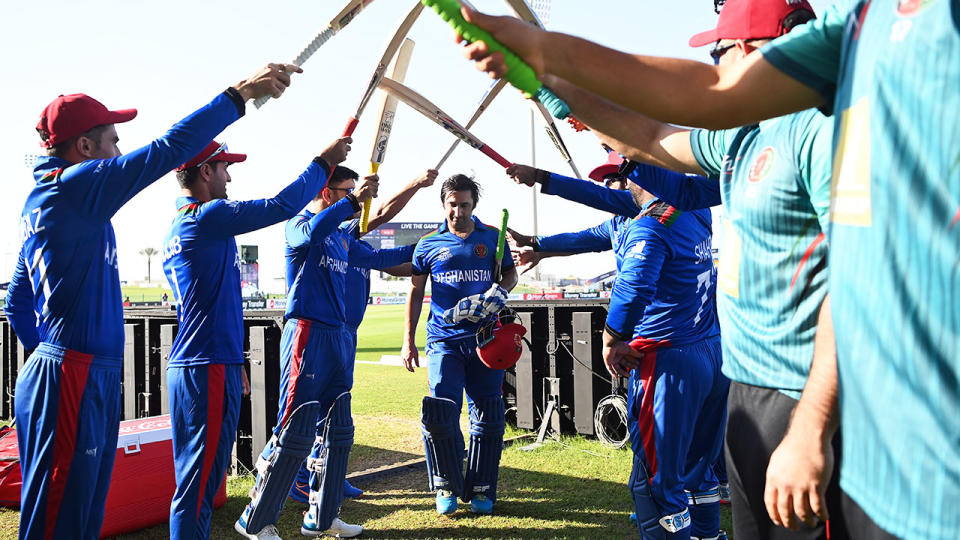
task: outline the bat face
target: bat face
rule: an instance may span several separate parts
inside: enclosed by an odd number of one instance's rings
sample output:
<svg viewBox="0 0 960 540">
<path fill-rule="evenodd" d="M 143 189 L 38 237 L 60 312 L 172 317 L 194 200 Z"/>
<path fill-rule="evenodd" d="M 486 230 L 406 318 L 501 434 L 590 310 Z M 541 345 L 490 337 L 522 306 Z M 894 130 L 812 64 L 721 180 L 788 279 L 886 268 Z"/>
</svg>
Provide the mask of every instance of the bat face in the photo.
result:
<svg viewBox="0 0 960 540">
<path fill-rule="evenodd" d="M 441 125 L 444 129 L 454 135 L 463 142 L 476 149 L 480 149 L 483 145 L 480 141 L 471 138 L 466 134 L 464 129 L 456 122 L 442 111 L 436 110 L 434 113 L 437 123 Z"/>
<path fill-rule="evenodd" d="M 330 26 L 335 29 L 338 30 L 350 23 L 359 12 L 375 0 L 361 0 L 354 6 L 345 13 L 342 13 Z"/>
<path fill-rule="evenodd" d="M 371 161 L 375 163 L 382 163 L 384 158 L 387 146 L 395 116 L 395 110 L 384 110 L 382 115 L 381 122 L 374 145 Z"/>
</svg>

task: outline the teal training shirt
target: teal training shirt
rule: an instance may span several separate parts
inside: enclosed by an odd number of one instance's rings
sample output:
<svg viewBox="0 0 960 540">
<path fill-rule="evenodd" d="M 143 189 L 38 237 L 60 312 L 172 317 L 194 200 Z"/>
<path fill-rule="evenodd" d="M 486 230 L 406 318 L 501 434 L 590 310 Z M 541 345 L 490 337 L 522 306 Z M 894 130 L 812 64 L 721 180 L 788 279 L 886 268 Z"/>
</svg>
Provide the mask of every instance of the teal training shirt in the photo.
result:
<svg viewBox="0 0 960 540">
<path fill-rule="evenodd" d="M 777 389 L 797 399 L 806 380 L 811 362 L 819 308 L 827 290 L 827 246 L 823 233 L 828 219 L 832 121 L 814 109 L 745 127 L 723 131 L 692 130 L 689 137 L 696 160 L 708 175 L 719 178 L 723 212 L 723 228 L 717 296 L 722 336 L 724 374 L 732 380 L 752 385 Z"/>
<path fill-rule="evenodd" d="M 843 453 L 841 486 L 881 528 L 900 538 L 960 539 L 960 218 L 960 0 L 842 1 L 830 8 L 822 19 L 807 24 L 763 48 L 764 57 L 780 70 L 822 93 L 836 115 L 831 206 L 831 305 L 837 344 Z"/>
</svg>

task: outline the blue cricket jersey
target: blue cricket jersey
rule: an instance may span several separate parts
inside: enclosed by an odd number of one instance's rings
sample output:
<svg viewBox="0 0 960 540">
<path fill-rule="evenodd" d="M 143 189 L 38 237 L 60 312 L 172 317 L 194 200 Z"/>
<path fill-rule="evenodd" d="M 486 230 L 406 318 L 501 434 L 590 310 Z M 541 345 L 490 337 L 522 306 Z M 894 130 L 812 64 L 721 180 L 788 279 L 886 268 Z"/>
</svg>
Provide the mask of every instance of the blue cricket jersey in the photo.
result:
<svg viewBox="0 0 960 540">
<path fill-rule="evenodd" d="M 339 225 L 360 209 L 348 196 L 318 214 L 305 210 L 289 221 L 286 226 L 286 250 L 288 297 L 286 318 L 308 319 L 332 326 L 343 326 L 347 320 L 346 303 L 365 292 L 347 289 L 347 276 L 350 265 L 365 268 L 386 268 L 410 261 L 415 246 L 406 246 L 391 250 L 375 250 L 355 238 L 353 233 Z"/>
<path fill-rule="evenodd" d="M 622 252 L 620 248 L 625 237 L 624 233 L 631 223 L 631 219 L 621 216 L 615 216 L 591 228 L 575 232 L 550 235 L 542 235 L 537 237 L 533 250 L 548 253 L 566 253 L 575 254 L 613 250 L 616 259 L 617 269 L 620 267 Z"/>
<path fill-rule="evenodd" d="M 191 197 L 179 197 L 176 203 L 178 211 L 163 243 L 163 269 L 177 299 L 179 328 L 170 353 L 168 367 L 179 367 L 212 364 L 241 364 L 244 333 L 240 278 L 240 260 L 234 237 L 290 218 L 306 205 L 325 184 L 330 168 L 322 159 L 316 158 L 298 178 L 273 198 L 247 201 L 214 200 L 202 203 Z"/>
<path fill-rule="evenodd" d="M 428 343 L 457 339 L 475 335 L 481 323 L 464 320 L 457 323 L 444 323 L 443 316 L 445 311 L 455 306 L 462 298 L 487 291 L 495 281 L 493 274 L 499 229 L 483 223 L 474 215 L 475 230 L 464 239 L 449 231 L 446 219 L 437 230 L 420 239 L 414 252 L 411 271 L 415 275 L 429 274 L 432 286 L 429 318 L 426 327 Z M 503 271 L 513 268 L 514 262 L 506 252 L 501 263 Z"/>
<path fill-rule="evenodd" d="M 165 174 L 197 154 L 221 131 L 244 114 L 244 102 L 237 92 L 228 90 L 172 127 L 165 135 L 143 147 L 118 157 L 72 164 L 59 158 L 45 157 L 38 159 L 34 169 L 36 185 L 28 197 L 21 216 L 20 229 L 22 244 L 16 269 L 9 287 L 5 310 L 18 336 L 26 348 L 35 348 L 41 341 L 81 352 L 121 362 L 124 340 L 123 314 L 115 235 L 110 219 L 132 197 Z"/>
<path fill-rule="evenodd" d="M 370 274 L 371 268 L 354 265 L 350 265 L 347 269 L 346 286 L 347 293 L 345 302 L 346 324 L 349 329 L 355 332 L 362 322 L 368 303 L 371 285 L 370 280 Z M 358 237 L 359 233 L 359 220 L 355 219 L 350 222 L 340 226 L 356 239 L 358 243 L 369 249 L 374 249 L 369 243 Z M 410 262 L 410 256 L 415 245 L 391 248 L 379 250 L 385 253 L 395 252 L 403 253 L 397 256 L 406 258 L 400 264 Z M 383 270 L 395 265 L 374 266 L 372 269 Z M 384 262 L 390 262 L 393 256 L 385 257 Z"/>
<path fill-rule="evenodd" d="M 687 175 L 642 163 L 635 163 L 635 167 L 628 176 L 629 180 L 655 196 L 679 210 L 692 210 L 715 207 L 722 204 L 722 200 L 719 177 L 715 176 L 711 178 L 695 175 Z"/>
<path fill-rule="evenodd" d="M 674 345 L 685 345 L 719 335 L 715 306 L 715 272 L 711 252 L 711 215 L 709 210 L 681 211 L 660 200 L 655 199 L 647 203 L 639 216 L 630 221 L 618 250 L 618 275 L 612 292 L 606 324 L 607 331 L 626 342 L 636 337 L 669 341 Z"/>
<path fill-rule="evenodd" d="M 901 538 L 960 539 L 960 260 L 960 52 L 960 0 L 904 0 L 893 2 L 843 0 L 831 6 L 821 18 L 801 26 L 762 49 L 765 58 L 777 68 L 820 93 L 836 115 L 830 218 L 830 293 L 837 355 L 843 452 L 840 481 L 842 489 L 883 529 Z"/>
<path fill-rule="evenodd" d="M 576 179 L 550 173 L 546 182 L 541 185 L 541 193 L 555 195 L 596 209 L 631 218 L 637 216 L 640 210 L 629 191 L 612 189 L 593 181 Z"/>
</svg>

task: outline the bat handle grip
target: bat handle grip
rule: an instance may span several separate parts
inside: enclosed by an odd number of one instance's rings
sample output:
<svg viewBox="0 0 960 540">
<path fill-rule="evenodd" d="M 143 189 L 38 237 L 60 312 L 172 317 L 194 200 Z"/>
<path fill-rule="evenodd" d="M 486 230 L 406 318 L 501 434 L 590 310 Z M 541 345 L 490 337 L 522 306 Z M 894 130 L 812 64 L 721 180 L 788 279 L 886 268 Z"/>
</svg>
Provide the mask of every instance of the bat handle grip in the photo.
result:
<svg viewBox="0 0 960 540">
<path fill-rule="evenodd" d="M 368 231 L 369 217 L 372 204 L 372 199 L 367 199 L 363 202 L 363 206 L 360 219 L 360 230 L 361 234 L 366 234 Z M 371 174 L 376 174 L 379 167 L 379 163 L 371 162 Z"/>
<path fill-rule="evenodd" d="M 481 152 L 482 152 L 506 169 L 512 166 L 513 164 L 487 145 L 485 145 L 480 148 Z"/>
<path fill-rule="evenodd" d="M 354 132 L 358 124 L 359 119 L 355 117 L 351 117 L 348 122 L 343 132 L 342 137 L 350 137 Z"/>
<path fill-rule="evenodd" d="M 557 119 L 564 119 L 570 112 L 569 106 L 551 91 L 543 86 L 533 69 L 522 59 L 498 41 L 489 33 L 475 25 L 466 21 L 461 14 L 461 3 L 457 0 L 420 0 L 423 4 L 431 8 L 443 19 L 462 37 L 469 42 L 484 41 L 492 52 L 500 52 L 504 57 L 504 61 L 508 69 L 504 76 L 512 85 L 523 92 L 526 97 L 532 97 L 538 99 Z"/>
<path fill-rule="evenodd" d="M 270 96 L 261 96 L 263 97 L 257 98 L 253 101 L 253 103 L 258 110 L 260 108 L 269 100 Z"/>
</svg>

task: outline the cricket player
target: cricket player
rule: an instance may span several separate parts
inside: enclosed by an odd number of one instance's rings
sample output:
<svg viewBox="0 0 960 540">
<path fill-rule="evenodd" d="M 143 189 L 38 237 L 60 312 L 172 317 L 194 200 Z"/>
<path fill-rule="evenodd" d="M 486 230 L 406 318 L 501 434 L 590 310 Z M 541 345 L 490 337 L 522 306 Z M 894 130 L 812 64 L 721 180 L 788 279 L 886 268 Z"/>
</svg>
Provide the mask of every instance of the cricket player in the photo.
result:
<svg viewBox="0 0 960 540">
<path fill-rule="evenodd" d="M 378 177 L 369 175 L 357 186 L 357 173 L 342 165 L 335 169 L 326 185 L 304 210 L 286 224 L 288 301 L 281 343 L 281 381 L 278 418 L 273 437 L 262 452 L 258 462 L 258 483 L 246 509 L 235 525 L 237 531 L 251 539 L 276 538 L 275 517 L 294 485 L 295 477 L 306 454 L 286 462 L 283 442 L 288 423 L 302 404 L 318 401 L 320 418 L 314 415 L 309 425 L 314 443 L 307 462 L 310 473 L 309 507 L 303 518 L 302 533 L 309 536 L 333 535 L 352 538 L 364 532 L 362 527 L 343 522 L 338 516 L 342 501 L 348 456 L 353 440 L 353 425 L 350 406 L 354 359 L 351 339 L 345 327 L 346 273 L 350 265 L 372 268 L 388 268 L 411 260 L 413 246 L 392 250 L 375 251 L 359 243 L 339 226 L 361 209 L 363 201 L 377 195 Z M 256 522 L 254 511 L 259 505 L 270 505 L 273 509 L 268 525 L 248 527 Z M 274 481 L 281 483 L 279 490 L 273 491 Z M 270 500 L 264 500 L 261 495 L 271 494 Z M 301 429 L 298 423 L 290 429 Z"/>
<path fill-rule="evenodd" d="M 426 347 L 430 395 L 424 397 L 422 407 L 422 429 L 428 467 L 429 488 L 437 491 L 436 508 L 439 514 L 452 514 L 458 507 L 457 497 L 470 504 L 474 513 L 491 514 L 494 505 L 505 421 L 501 388 L 504 371 L 488 368 L 477 356 L 476 336 L 483 318 L 496 314 L 505 303 L 507 292 L 517 284 L 517 275 L 511 257 L 504 257 L 500 280 L 495 274 L 498 230 L 473 217 L 481 189 L 475 180 L 461 173 L 444 180 L 440 191 L 446 219 L 438 230 L 420 239 L 413 257 L 411 292 L 407 300 L 404 341 L 401 354 L 405 367 L 411 372 L 420 365 L 415 340 L 415 333 L 422 307 L 427 279 L 431 281 L 432 288 Z M 464 440 L 458 424 L 464 391 L 467 395 L 471 424 L 466 473 L 462 471 Z"/>
<path fill-rule="evenodd" d="M 605 359 L 613 376 L 630 376 L 628 388 L 629 427 L 635 459 L 629 483 L 635 507 L 630 519 L 636 522 L 642 538 L 726 538 L 719 528 L 720 485 L 713 466 L 721 456 L 729 380 L 721 373 L 720 337 L 714 308 L 715 280 L 711 251 L 711 211 L 680 212 L 628 181 L 619 168 L 621 157 L 612 151 L 608 163 L 593 170 L 589 178 L 609 184 L 607 189 L 518 164 L 506 171 L 521 183 L 532 185 L 539 180 L 544 190 L 554 189 L 567 192 L 572 200 L 583 199 L 588 205 L 617 212 L 628 205 L 622 194 L 628 194 L 636 212 L 633 219 L 618 215 L 598 226 L 584 231 L 532 238 L 512 233 L 519 246 L 532 244 L 535 252 L 548 256 L 614 249 L 619 274 L 612 295 L 604 338 Z M 642 166 L 649 174 L 676 177 L 684 176 L 654 167 Z M 534 265 L 541 257 L 520 252 L 520 263 Z M 636 352 L 626 345 L 635 339 Z"/>
<path fill-rule="evenodd" d="M 640 185 L 683 211 L 724 203 L 724 243 L 720 258 L 718 309 L 723 332 L 724 372 L 731 380 L 726 445 L 736 536 L 826 539 L 828 524 L 820 523 L 795 533 L 776 526 L 767 514 L 764 495 L 767 462 L 784 435 L 809 373 L 819 310 L 827 291 L 827 232 L 829 199 L 831 121 L 814 109 L 732 130 L 687 130 L 663 124 L 571 89 L 572 100 L 583 120 L 609 144 L 633 157 L 714 178 L 687 178 L 667 184 L 692 190 L 684 199 L 663 191 L 663 176 L 633 175 Z M 815 16 L 806 1 L 787 3 L 777 0 L 731 0 L 724 5 L 716 28 L 692 37 L 691 46 L 717 43 L 711 55 L 719 65 L 732 68 L 748 62 L 748 52 Z M 840 492 L 835 474 L 828 493 L 831 538 L 845 537 Z M 619 137 L 629 138 L 633 144 L 624 144 Z M 839 437 L 834 442 L 839 460 Z M 556 85 L 562 94 L 568 85 Z"/>
<path fill-rule="evenodd" d="M 960 535 L 960 518 L 952 502 L 960 498 L 960 419 L 955 413 L 960 405 L 955 383 L 960 374 L 960 304 L 950 292 L 960 286 L 954 254 L 960 251 L 960 239 L 955 233 L 960 217 L 960 168 L 956 167 L 960 135 L 949 127 L 960 102 L 960 63 L 948 61 L 960 52 L 956 0 L 880 2 L 842 0 L 832 5 L 821 19 L 765 46 L 737 68 L 715 68 L 694 62 L 622 54 L 576 38 L 532 30 L 513 21 L 466 13 L 531 64 L 537 74 L 553 73 L 618 104 L 664 122 L 707 127 L 733 127 L 820 105 L 834 114 L 830 283 L 833 296 L 821 311 L 823 339 L 787 435 L 770 460 L 765 501 L 773 522 L 791 526 L 827 515 L 821 500 L 832 465 L 824 454 L 839 424 L 844 430 L 840 481 L 849 528 L 867 537 L 954 538 Z M 465 50 L 494 75 L 503 75 L 504 63 L 479 44 Z"/>
<path fill-rule="evenodd" d="M 123 318 L 115 236 L 109 219 L 131 198 L 172 169 L 191 158 L 226 127 L 244 115 L 246 100 L 268 95 L 279 96 L 290 83 L 290 74 L 301 70 L 289 64 L 270 64 L 173 126 L 163 137 L 125 155 L 119 151 L 116 124 L 132 120 L 138 112 L 133 109 L 113 111 L 84 93 L 59 96 L 44 109 L 36 129 L 49 156 L 37 160 L 34 170 L 36 185 L 26 200 L 20 222 L 22 245 L 4 309 L 24 348 L 33 352 L 18 375 L 15 405 L 23 483 L 21 493 L 20 538 L 99 537 L 118 438 L 123 342 Z"/>
<path fill-rule="evenodd" d="M 171 506 L 170 528 L 171 538 L 209 538 L 213 500 L 222 482 L 236 437 L 243 375 L 243 322 L 238 251 L 234 237 L 291 218 L 307 204 L 326 182 L 330 170 L 345 159 L 351 138 L 344 138 L 336 141 L 313 160 L 302 174 L 274 198 L 248 201 L 228 201 L 227 184 L 232 181 L 228 166 L 246 160 L 246 154 L 229 153 L 226 145 L 213 142 L 176 170 L 183 195 L 176 201 L 178 212 L 164 241 L 163 258 L 164 272 L 177 299 L 179 328 L 170 353 L 167 370 L 177 488 Z"/>
<path fill-rule="evenodd" d="M 356 357 L 357 343 L 357 332 L 365 313 L 370 290 L 370 268 L 352 265 L 346 271 L 345 325 L 351 337 L 353 359 Z M 429 169 L 406 185 L 403 189 L 380 205 L 368 220 L 367 233 L 375 230 L 395 217 L 419 190 L 433 185 L 439 171 L 433 169 Z M 289 496 L 296 501 L 307 503 L 309 496 L 309 472 L 304 465 L 299 472 Z M 359 218 L 355 218 L 342 224 L 341 228 L 367 248 L 374 249 L 371 245 L 362 239 L 359 226 Z M 407 261 L 397 266 L 383 269 L 387 273 L 397 276 L 409 276 L 411 262 Z M 345 480 L 344 487 L 344 498 L 357 499 L 363 497 L 363 491 L 355 487 Z"/>
</svg>

